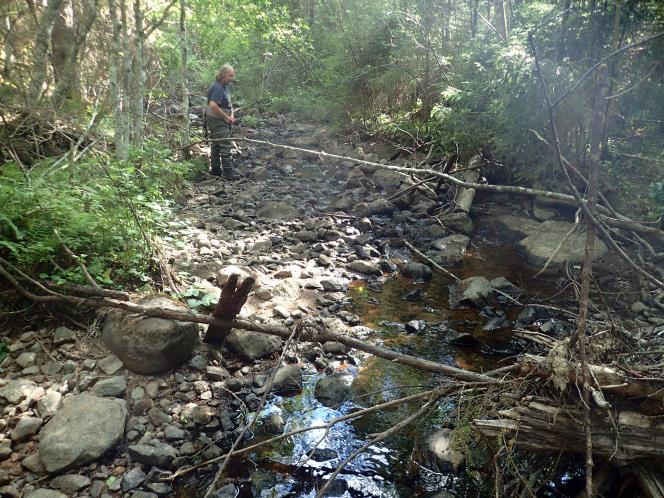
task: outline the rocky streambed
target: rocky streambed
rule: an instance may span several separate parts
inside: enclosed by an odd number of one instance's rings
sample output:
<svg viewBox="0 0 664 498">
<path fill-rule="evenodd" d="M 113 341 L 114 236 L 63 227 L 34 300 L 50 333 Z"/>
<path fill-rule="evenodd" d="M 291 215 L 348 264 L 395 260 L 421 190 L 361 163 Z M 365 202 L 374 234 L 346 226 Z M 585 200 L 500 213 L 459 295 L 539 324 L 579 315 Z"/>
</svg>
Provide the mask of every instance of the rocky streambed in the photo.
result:
<svg viewBox="0 0 664 498">
<path fill-rule="evenodd" d="M 528 216 L 508 205 L 474 211 L 472 215 L 440 211 L 453 193 L 430 194 L 415 189 L 405 195 L 394 196 L 409 181 L 406 175 L 348 163 L 332 164 L 303 153 L 242 147 L 236 161 L 243 179 L 229 183 L 210 177 L 191 186 L 188 200 L 163 238 L 166 256 L 187 285 L 177 290 L 189 307 L 208 313 L 219 298 L 219 288 L 234 273 L 257 281 L 240 316 L 255 321 L 293 326 L 306 317 L 337 333 L 373 341 L 404 352 L 474 370 L 493 369 L 524 348 L 509 332 L 515 327 L 530 327 L 553 337 L 568 333 L 572 325 L 556 310 L 513 304 L 559 292 L 558 273 L 530 280 L 536 269 L 525 266 L 525 259 L 541 265 L 544 248 L 561 241 L 551 233 L 569 232 L 572 225 L 547 206 L 536 206 Z M 279 338 L 246 331 L 232 331 L 221 355 L 202 341 L 203 328 L 161 319 L 138 320 L 115 312 L 102 324 L 84 330 L 59 326 L 2 331 L 9 353 L 0 366 L 0 495 L 15 497 L 201 496 L 216 470 L 216 465 L 205 466 L 176 481 L 165 480 L 173 471 L 224 455 L 258 406 L 283 343 Z M 441 382 L 437 377 L 349 350 L 339 342 L 294 344 L 286 353 L 258 425 L 244 436 L 251 444 L 290 430 L 301 428 Z M 334 484 L 330 496 L 444 496 L 456 490 L 482 488 L 463 468 L 461 449 L 450 446 L 449 429 L 439 424 L 453 404 L 442 404 L 433 422 L 373 448 L 347 467 Z M 329 433 L 309 432 L 260 449 L 233 463 L 215 496 L 312 496 L 341 460 L 364 442 L 368 435 L 394 424 L 408 413 L 402 410 L 336 426 Z M 327 131 L 283 117 L 263 118 L 258 131 L 243 129 L 252 136 L 385 163 L 395 152 L 373 143 L 354 148 Z M 412 260 L 404 239 L 423 250 L 430 259 L 458 274 L 461 283 L 433 274 L 431 266 Z M 657 311 L 644 305 L 618 302 L 615 306 L 632 307 L 646 326 L 662 326 Z M 581 237 L 573 236 L 555 258 L 578 263 Z M 563 290 L 554 303 L 563 307 L 568 296 Z M 598 244 L 598 258 L 606 251 Z M 156 303 L 171 303 L 163 296 Z"/>
</svg>

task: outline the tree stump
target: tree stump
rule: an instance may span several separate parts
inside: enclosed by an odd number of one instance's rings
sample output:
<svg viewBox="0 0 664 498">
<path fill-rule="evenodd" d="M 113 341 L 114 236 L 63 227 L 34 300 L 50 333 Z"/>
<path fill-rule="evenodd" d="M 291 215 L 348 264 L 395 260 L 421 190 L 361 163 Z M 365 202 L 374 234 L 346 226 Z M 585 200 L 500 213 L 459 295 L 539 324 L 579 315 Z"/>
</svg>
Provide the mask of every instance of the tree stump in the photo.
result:
<svg viewBox="0 0 664 498">
<path fill-rule="evenodd" d="M 214 317 L 232 321 L 237 315 L 246 301 L 249 293 L 255 282 L 254 278 L 248 277 L 237 287 L 237 283 L 239 276 L 238 274 L 232 274 L 224 285 L 218 302 L 212 314 Z M 219 347 L 222 347 L 228 334 L 229 334 L 232 328 L 230 325 L 210 325 L 203 341 Z"/>
</svg>

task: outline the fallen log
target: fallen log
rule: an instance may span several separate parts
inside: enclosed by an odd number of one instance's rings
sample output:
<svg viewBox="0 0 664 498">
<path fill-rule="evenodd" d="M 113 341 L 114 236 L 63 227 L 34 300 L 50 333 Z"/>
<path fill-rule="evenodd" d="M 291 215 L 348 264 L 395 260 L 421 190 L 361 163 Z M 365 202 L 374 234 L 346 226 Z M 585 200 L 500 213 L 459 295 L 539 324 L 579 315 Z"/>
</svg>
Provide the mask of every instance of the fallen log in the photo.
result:
<svg viewBox="0 0 664 498">
<path fill-rule="evenodd" d="M 481 435 L 491 438 L 501 437 L 520 448 L 542 454 L 555 454 L 561 452 L 569 452 L 584 454 L 586 450 L 586 437 L 582 409 L 578 406 L 558 405 L 559 401 L 554 401 L 544 397 L 528 396 L 519 405 L 507 410 L 500 411 L 498 419 L 475 419 L 472 424 Z M 652 417 L 630 410 L 616 410 L 611 413 L 594 411 L 592 434 L 592 453 L 617 464 L 626 465 L 638 460 L 648 458 L 664 458 L 664 422 L 657 417 Z"/>
</svg>

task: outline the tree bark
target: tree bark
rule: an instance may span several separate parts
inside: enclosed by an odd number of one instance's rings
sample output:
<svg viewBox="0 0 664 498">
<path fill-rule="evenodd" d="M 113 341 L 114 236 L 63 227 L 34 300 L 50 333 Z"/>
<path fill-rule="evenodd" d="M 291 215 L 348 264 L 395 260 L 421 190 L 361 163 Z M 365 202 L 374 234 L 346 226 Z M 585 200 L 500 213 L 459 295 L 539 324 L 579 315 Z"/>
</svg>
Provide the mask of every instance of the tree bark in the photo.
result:
<svg viewBox="0 0 664 498">
<path fill-rule="evenodd" d="M 134 0 L 133 4 L 135 40 L 134 55 L 130 64 L 131 70 L 130 98 L 131 122 L 130 128 L 131 144 L 138 150 L 142 150 L 144 141 L 144 106 L 145 84 L 145 66 L 144 55 L 145 35 L 143 23 L 143 14 L 140 0 Z"/>
<path fill-rule="evenodd" d="M 35 45 L 32 57 L 33 63 L 32 76 L 28 92 L 28 106 L 31 107 L 35 106 L 42 96 L 44 91 L 44 85 L 48 79 L 48 54 L 51 43 L 52 32 L 57 17 L 64 0 L 48 0 L 46 7 L 40 18 L 39 24 L 35 40 Z"/>
<path fill-rule="evenodd" d="M 181 87 L 182 109 L 184 124 L 184 133 L 182 141 L 183 153 L 184 158 L 188 159 L 190 155 L 189 147 L 185 147 L 190 141 L 189 101 L 187 77 L 188 73 L 187 35 L 186 22 L 186 0 L 180 0 L 180 35 L 181 57 Z"/>
</svg>

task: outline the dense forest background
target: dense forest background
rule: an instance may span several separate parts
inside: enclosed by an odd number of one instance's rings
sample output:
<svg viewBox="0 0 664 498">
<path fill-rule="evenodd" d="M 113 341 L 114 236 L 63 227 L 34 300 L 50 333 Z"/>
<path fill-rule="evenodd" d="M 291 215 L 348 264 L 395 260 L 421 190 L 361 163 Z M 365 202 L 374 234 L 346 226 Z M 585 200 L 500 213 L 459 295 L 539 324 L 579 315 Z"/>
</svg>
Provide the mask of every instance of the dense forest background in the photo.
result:
<svg viewBox="0 0 664 498">
<path fill-rule="evenodd" d="M 562 155 L 585 173 L 592 139 L 592 103 L 599 73 L 609 75 L 601 142 L 600 190 L 625 212 L 653 221 L 664 210 L 664 121 L 664 37 L 656 36 L 664 27 L 664 4 L 658 1 L 601 1 L 449 0 L 389 1 L 370 0 L 226 1 L 211 4 L 194 0 L 50 0 L 42 2 L 9 0 L 2 3 L 0 33 L 0 162 L 0 243 L 4 254 L 25 268 L 40 268 L 59 278 L 82 278 L 78 266 L 65 271 L 54 258 L 63 239 L 76 254 L 84 254 L 96 279 L 109 283 L 111 266 L 116 277 L 138 277 L 152 233 L 161 225 L 183 178 L 202 166 L 183 160 L 181 146 L 195 141 L 202 131 L 190 123 L 191 110 L 204 104 L 205 91 L 222 63 L 232 63 L 238 72 L 234 96 L 249 127 L 262 112 L 296 113 L 303 118 L 321 121 L 352 137 L 381 137 L 424 156 L 465 160 L 478 152 L 489 166 L 482 172 L 490 181 L 568 192 L 560 167 L 556 169 L 544 92 L 535 69 L 535 47 L 547 93 L 555 103 L 555 118 Z M 606 70 L 583 74 L 600 60 L 618 50 L 602 65 Z M 167 131 L 165 117 L 180 127 Z"/>
</svg>

